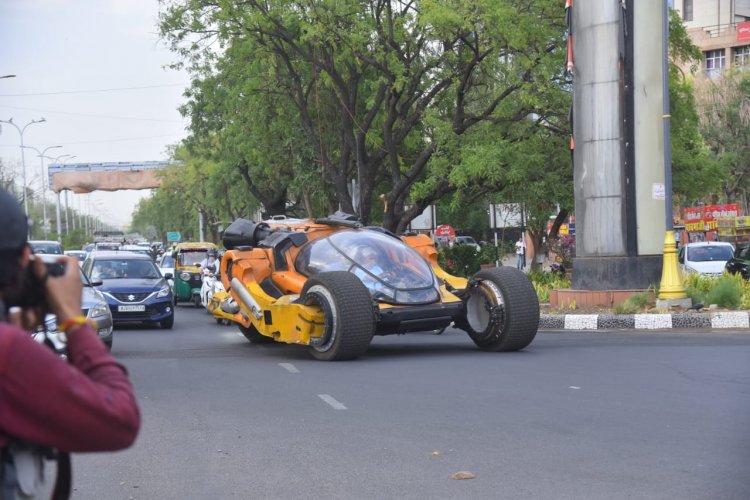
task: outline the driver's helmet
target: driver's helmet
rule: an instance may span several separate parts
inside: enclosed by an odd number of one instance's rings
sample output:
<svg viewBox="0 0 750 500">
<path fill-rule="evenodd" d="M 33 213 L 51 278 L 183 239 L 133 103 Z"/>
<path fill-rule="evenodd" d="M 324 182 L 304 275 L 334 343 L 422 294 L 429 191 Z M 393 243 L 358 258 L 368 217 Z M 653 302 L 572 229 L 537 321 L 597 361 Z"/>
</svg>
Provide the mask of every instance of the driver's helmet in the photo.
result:
<svg viewBox="0 0 750 500">
<path fill-rule="evenodd" d="M 214 249 L 209 249 L 207 253 L 207 255 L 210 259 L 211 257 L 216 258 L 217 256 L 217 251 Z"/>
</svg>

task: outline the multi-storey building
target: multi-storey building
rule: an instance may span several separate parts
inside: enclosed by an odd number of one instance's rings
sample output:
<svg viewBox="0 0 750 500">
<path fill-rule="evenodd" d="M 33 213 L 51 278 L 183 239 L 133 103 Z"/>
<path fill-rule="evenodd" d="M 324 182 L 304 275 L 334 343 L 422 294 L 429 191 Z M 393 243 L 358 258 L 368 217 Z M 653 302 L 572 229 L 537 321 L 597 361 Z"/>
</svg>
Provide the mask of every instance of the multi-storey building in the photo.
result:
<svg viewBox="0 0 750 500">
<path fill-rule="evenodd" d="M 702 67 L 706 75 L 710 77 L 717 74 L 723 69 L 733 65 L 750 66 L 750 0 L 673 0 L 673 6 L 680 14 L 690 37 L 703 53 Z"/>
</svg>

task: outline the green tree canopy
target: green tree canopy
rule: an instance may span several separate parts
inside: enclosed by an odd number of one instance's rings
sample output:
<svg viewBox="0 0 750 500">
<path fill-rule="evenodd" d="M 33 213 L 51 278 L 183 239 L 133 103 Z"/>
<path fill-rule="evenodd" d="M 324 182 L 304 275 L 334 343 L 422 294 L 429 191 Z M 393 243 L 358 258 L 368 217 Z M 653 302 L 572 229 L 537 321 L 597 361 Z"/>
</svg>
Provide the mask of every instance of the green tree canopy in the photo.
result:
<svg viewBox="0 0 750 500">
<path fill-rule="evenodd" d="M 526 2 L 487 0 L 420 1 L 348 0 L 305 2 L 286 0 L 234 2 L 227 0 L 183 0 L 168 2 L 161 18 L 161 33 L 181 55 L 195 78 L 192 134 L 206 137 L 220 132 L 221 151 L 233 152 L 233 164 L 246 166 L 250 180 L 267 178 L 255 171 L 263 168 L 279 176 L 279 184 L 290 178 L 301 180 L 317 194 L 329 194 L 344 211 L 355 212 L 350 189 L 352 179 L 358 183 L 360 195 L 359 214 L 367 222 L 375 199 L 383 192 L 387 203 L 383 224 L 399 231 L 426 206 L 459 189 L 462 181 L 477 172 L 458 172 L 470 164 L 457 157 L 454 145 L 480 124 L 492 124 L 499 143 L 517 140 L 516 123 L 563 135 L 567 106 L 559 107 L 565 88 L 562 77 L 564 11 L 557 0 Z M 499 186 L 484 182 L 487 169 L 501 167 L 493 164 L 482 170 L 471 189 L 486 194 Z M 259 112 L 262 106 L 272 106 L 286 124 L 251 119 L 270 116 L 269 109 Z M 273 96 L 274 104 L 250 103 L 253 95 Z M 256 196 L 261 200 L 278 185 L 267 183 Z M 303 136 L 307 147 L 298 147 Z"/>
</svg>

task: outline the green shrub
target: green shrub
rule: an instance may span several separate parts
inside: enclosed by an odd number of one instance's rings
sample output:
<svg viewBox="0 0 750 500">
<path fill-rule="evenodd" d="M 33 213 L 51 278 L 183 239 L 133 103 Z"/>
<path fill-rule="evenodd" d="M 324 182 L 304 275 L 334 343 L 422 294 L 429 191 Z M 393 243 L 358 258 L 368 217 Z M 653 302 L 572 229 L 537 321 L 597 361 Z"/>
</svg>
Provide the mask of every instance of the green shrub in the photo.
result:
<svg viewBox="0 0 750 500">
<path fill-rule="evenodd" d="M 632 314 L 644 311 L 647 308 L 652 305 L 652 300 L 651 295 L 647 292 L 640 292 L 632 295 L 622 303 L 614 306 L 613 311 L 616 314 Z"/>
<path fill-rule="evenodd" d="M 465 245 L 454 245 L 456 246 L 440 249 L 438 256 L 440 266 L 449 273 L 458 276 L 469 278 L 479 271 L 482 264 L 490 264 L 495 262 L 495 247 L 492 245 L 484 245 L 478 253 L 473 246 Z"/>
<path fill-rule="evenodd" d="M 725 274 L 715 282 L 714 286 L 709 290 L 705 297 L 704 305 L 716 304 L 720 307 L 731 309 L 737 309 L 741 302 L 741 286 L 737 276 L 733 276 Z"/>
<path fill-rule="evenodd" d="M 550 291 L 554 289 L 561 289 L 570 288 L 571 285 L 570 280 L 562 276 L 553 273 L 538 271 L 528 273 L 536 292 L 540 303 L 548 303 L 550 300 Z"/>
</svg>

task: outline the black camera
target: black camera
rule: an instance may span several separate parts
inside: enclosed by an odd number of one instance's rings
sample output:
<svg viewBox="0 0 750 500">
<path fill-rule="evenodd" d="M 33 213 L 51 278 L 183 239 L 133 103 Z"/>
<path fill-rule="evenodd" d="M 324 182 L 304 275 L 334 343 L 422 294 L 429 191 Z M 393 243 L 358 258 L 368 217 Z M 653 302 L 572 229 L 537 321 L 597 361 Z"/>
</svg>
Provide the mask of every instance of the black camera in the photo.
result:
<svg viewBox="0 0 750 500">
<path fill-rule="evenodd" d="M 25 272 L 21 277 L 21 282 L 18 288 L 9 294 L 5 301 L 6 307 L 35 308 L 40 308 L 44 314 L 49 311 L 46 301 L 45 294 L 45 283 L 37 277 L 33 271 L 33 266 L 31 261 Z M 51 255 L 31 255 L 29 260 L 33 261 L 38 259 L 44 262 L 47 272 L 48 277 L 56 277 L 64 275 L 66 270 L 66 262 L 58 262 L 59 256 Z"/>
<path fill-rule="evenodd" d="M 59 257 L 55 255 L 36 254 L 29 257 L 31 261 L 38 259 L 43 261 L 46 267 L 48 276 L 54 277 L 58 277 L 64 275 L 66 270 L 66 266 L 65 262 L 58 262 Z"/>
</svg>

